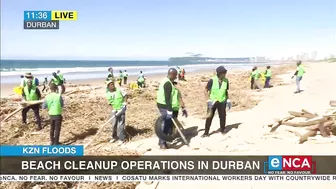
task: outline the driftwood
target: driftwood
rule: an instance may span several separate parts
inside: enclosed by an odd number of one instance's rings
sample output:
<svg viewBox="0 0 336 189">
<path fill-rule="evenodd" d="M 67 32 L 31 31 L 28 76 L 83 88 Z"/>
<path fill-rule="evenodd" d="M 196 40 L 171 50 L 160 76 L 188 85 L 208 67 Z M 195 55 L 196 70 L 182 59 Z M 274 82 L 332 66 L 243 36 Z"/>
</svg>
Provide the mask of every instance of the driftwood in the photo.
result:
<svg viewBox="0 0 336 189">
<path fill-rule="evenodd" d="M 318 114 L 314 113 L 308 111 L 304 109 L 300 110 L 304 113 L 315 115 L 316 115 Z"/>
<path fill-rule="evenodd" d="M 319 130 L 320 126 L 320 124 L 318 124 L 314 125 L 305 127 L 306 130 Z M 327 121 L 323 123 L 324 125 L 324 127 L 329 127 L 333 125 L 334 123 L 334 121 L 332 120 L 328 120 L 330 121 Z"/>
<path fill-rule="evenodd" d="M 298 127 L 302 127 L 309 126 L 313 125 L 318 124 L 321 122 L 324 122 L 328 120 L 328 118 L 327 117 L 319 116 L 318 117 L 311 119 L 308 120 L 303 122 L 297 122 L 299 123 L 293 122 L 287 122 L 281 123 L 284 125 Z"/>
<path fill-rule="evenodd" d="M 304 134 L 300 136 L 299 143 L 301 144 L 308 140 L 309 137 L 312 137 L 317 135 L 317 131 L 309 131 Z"/>
<path fill-rule="evenodd" d="M 4 118 L 5 119 L 1 121 L 3 122 L 7 120 L 14 115 L 23 109 L 23 107 L 20 107 L 14 111 L 10 114 Z"/>
<path fill-rule="evenodd" d="M 283 125 L 288 126 L 293 126 L 286 129 L 286 130 L 295 134 L 300 137 L 298 142 L 302 143 L 308 140 L 309 136 L 310 137 L 316 136 L 318 134 L 322 137 L 326 138 L 331 136 L 332 134 L 336 135 L 336 108 L 331 108 L 326 113 L 322 114 L 313 113 L 309 111 L 302 109 L 301 112 L 291 111 L 288 112 L 291 116 L 282 119 L 273 124 L 269 125 L 269 127 L 272 127 L 271 132 L 274 132 L 279 126 Z M 307 120 L 298 122 L 292 121 L 288 121 L 294 118 L 307 118 Z M 332 105 L 335 103 L 331 100 L 330 105 Z"/>
<path fill-rule="evenodd" d="M 306 131 L 303 133 L 302 133 L 297 130 L 288 129 L 287 131 L 288 131 L 295 134 L 297 136 L 299 136 L 299 143 L 301 144 L 308 140 L 309 136 L 310 137 L 316 136 L 318 131 Z"/>
<path fill-rule="evenodd" d="M 317 115 L 309 113 L 301 112 L 289 111 L 288 113 L 293 116 L 298 117 L 310 118 L 314 118 L 318 116 Z"/>
<path fill-rule="evenodd" d="M 332 107 L 336 107 L 336 100 L 331 100 L 330 103 L 331 108 Z"/>
<path fill-rule="evenodd" d="M 37 104 L 42 104 L 44 100 L 41 100 L 37 101 L 30 101 L 20 102 L 18 103 L 22 106 L 20 107 L 16 110 L 10 114 L 0 122 L 3 122 L 7 120 L 23 109 L 25 107 Z M 87 88 L 88 87 L 84 88 L 78 88 L 74 90 L 65 93 L 62 95 L 66 96 L 76 92 L 79 92 L 88 90 L 92 90 L 101 88 L 101 86 L 97 86 L 92 88 L 91 87 Z"/>
<path fill-rule="evenodd" d="M 4 118 L 5 119 L 1 121 L 3 122 L 7 120 L 13 116 L 17 113 L 19 112 L 26 107 L 38 104 L 42 104 L 43 102 L 43 100 L 38 100 L 40 101 L 25 101 L 18 103 L 22 106 L 20 107 Z"/>
<path fill-rule="evenodd" d="M 93 87 L 87 86 L 86 87 L 76 88 L 70 91 L 65 92 L 64 95 L 69 95 L 77 92 L 81 92 L 85 91 L 98 89 L 102 87 L 100 86 Z"/>
<path fill-rule="evenodd" d="M 272 128 L 270 132 L 274 132 L 277 128 L 281 126 L 282 124 L 283 123 L 287 121 L 295 118 L 295 116 L 290 116 L 286 117 L 282 119 L 277 121 L 273 124 L 271 126 Z"/>
<path fill-rule="evenodd" d="M 41 104 L 45 101 L 43 100 L 39 100 L 37 101 L 23 101 L 19 103 L 22 107 L 26 107 L 38 104 Z"/>
</svg>

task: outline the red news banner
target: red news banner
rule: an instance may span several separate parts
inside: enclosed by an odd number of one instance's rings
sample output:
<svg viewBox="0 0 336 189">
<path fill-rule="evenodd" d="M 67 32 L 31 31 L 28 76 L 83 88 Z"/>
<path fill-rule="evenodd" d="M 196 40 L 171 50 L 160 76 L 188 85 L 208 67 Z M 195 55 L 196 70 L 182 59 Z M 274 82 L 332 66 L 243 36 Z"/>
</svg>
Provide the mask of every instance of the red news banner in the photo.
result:
<svg viewBox="0 0 336 189">
<path fill-rule="evenodd" d="M 265 173 L 270 174 L 316 174 L 316 161 L 314 161 L 312 156 L 269 156 L 267 162 L 265 162 Z"/>
</svg>

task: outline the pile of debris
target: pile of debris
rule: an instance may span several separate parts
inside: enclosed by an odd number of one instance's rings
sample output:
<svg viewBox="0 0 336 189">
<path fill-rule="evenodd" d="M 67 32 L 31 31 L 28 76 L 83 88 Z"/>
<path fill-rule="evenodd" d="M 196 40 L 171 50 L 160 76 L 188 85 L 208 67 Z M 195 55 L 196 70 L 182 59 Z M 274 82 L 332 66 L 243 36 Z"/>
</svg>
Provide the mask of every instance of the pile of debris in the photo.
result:
<svg viewBox="0 0 336 189">
<path fill-rule="evenodd" d="M 271 129 L 270 133 L 274 133 L 281 125 L 285 126 L 289 126 L 286 130 L 295 134 L 300 137 L 299 141 L 301 144 L 308 140 L 309 137 L 313 137 L 317 135 L 321 135 L 323 137 L 329 137 L 336 134 L 336 101 L 330 101 L 331 108 L 326 111 L 326 113 L 322 114 L 313 113 L 303 109 L 301 112 L 289 111 L 290 116 L 284 118 L 276 121 L 275 123 L 268 125 Z"/>
</svg>

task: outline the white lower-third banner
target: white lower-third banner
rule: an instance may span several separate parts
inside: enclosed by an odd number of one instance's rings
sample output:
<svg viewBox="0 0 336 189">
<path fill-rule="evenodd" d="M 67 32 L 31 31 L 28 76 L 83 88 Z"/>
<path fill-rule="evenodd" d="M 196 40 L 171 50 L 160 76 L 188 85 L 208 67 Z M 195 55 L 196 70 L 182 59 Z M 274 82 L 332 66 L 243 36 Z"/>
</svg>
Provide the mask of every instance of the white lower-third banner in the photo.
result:
<svg viewBox="0 0 336 189">
<path fill-rule="evenodd" d="M 193 182 L 202 181 L 200 182 L 209 181 L 219 181 L 242 182 L 301 182 L 331 182 L 335 183 L 336 179 L 336 175 L 0 175 L 0 181 L 3 182 L 103 182 L 111 182 L 116 181 L 121 182 L 152 181 L 178 181 Z"/>
</svg>

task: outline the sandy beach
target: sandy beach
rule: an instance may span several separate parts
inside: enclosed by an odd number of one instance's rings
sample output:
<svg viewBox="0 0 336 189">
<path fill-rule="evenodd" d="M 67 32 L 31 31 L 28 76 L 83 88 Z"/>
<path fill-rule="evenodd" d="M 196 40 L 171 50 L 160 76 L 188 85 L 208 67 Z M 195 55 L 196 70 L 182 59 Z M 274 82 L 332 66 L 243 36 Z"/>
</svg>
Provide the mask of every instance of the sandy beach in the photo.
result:
<svg viewBox="0 0 336 189">
<path fill-rule="evenodd" d="M 157 145 L 157 138 L 153 133 L 154 122 L 159 115 L 156 106 L 156 90 L 160 81 L 166 75 L 154 75 L 147 78 L 148 88 L 132 90 L 123 85 L 129 95 L 128 108 L 126 118 L 126 131 L 128 142 L 120 147 L 109 143 L 111 132 L 110 126 L 106 126 L 99 137 L 94 138 L 94 144 L 85 149 L 85 155 L 274 155 L 279 154 L 336 155 L 336 152 L 326 149 L 335 149 L 336 145 L 335 135 L 325 140 L 309 140 L 302 144 L 298 144 L 298 138 L 295 134 L 288 132 L 286 127 L 280 127 L 276 132 L 269 134 L 270 129 L 267 125 L 272 124 L 275 120 L 286 116 L 289 111 L 298 111 L 305 109 L 314 112 L 322 113 L 329 107 L 329 100 L 336 100 L 335 73 L 336 63 L 304 63 L 306 72 L 301 85 L 303 92 L 295 95 L 295 80 L 290 79 L 296 68 L 295 63 L 288 65 L 272 67 L 273 75 L 271 83 L 275 87 L 268 89 L 264 89 L 259 92 L 250 90 L 249 71 L 229 71 L 227 77 L 231 83 L 229 93 L 233 106 L 232 110 L 227 113 L 227 132 L 224 136 L 215 132 L 208 138 L 204 139 L 200 137 L 203 133 L 206 110 L 206 98 L 203 91 L 207 81 L 212 75 L 212 70 L 205 70 L 195 73 L 188 73 L 186 77 L 187 81 L 181 81 L 178 85 L 182 93 L 189 114 L 188 118 L 180 118 L 187 130 L 190 142 L 190 147 L 181 145 L 167 150 L 160 150 Z M 96 136 L 99 126 L 109 119 L 110 109 L 105 98 L 105 88 L 104 81 L 98 80 L 72 82 L 67 91 L 86 87 L 90 89 L 82 92 L 75 92 L 65 97 L 64 121 L 62 125 L 61 142 L 67 144 L 85 144 Z M 134 188 L 143 189 L 155 188 L 159 189 L 172 188 L 182 186 L 197 189 L 230 187 L 249 188 L 284 188 L 289 186 L 304 189 L 321 187 L 325 188 L 334 188 L 334 184 L 311 184 L 299 183 L 293 184 L 279 183 L 275 185 L 270 183 L 206 182 L 202 184 L 189 184 L 178 182 L 161 182 L 157 187 L 155 183 L 149 185 L 134 183 L 103 183 L 99 184 L 87 183 L 47 183 L 31 183 L 25 186 L 29 188 L 38 185 L 50 188 Z M 1 144 L 18 145 L 38 144 L 45 145 L 49 144 L 49 124 L 47 112 L 42 110 L 41 116 L 44 129 L 36 133 L 33 121 L 33 113 L 29 112 L 28 119 L 32 121 L 27 126 L 21 124 L 21 113 L 17 114 L 1 125 Z M 12 93 L 13 85 L 1 85 L 1 120 L 19 106 L 9 98 L 2 98 Z M 0 188 L 24 188 L 24 183 L 1 183 Z M 219 127 L 218 116 L 214 116 L 211 131 L 216 131 Z M 91 89 L 96 86 L 100 86 L 100 89 Z M 134 76 L 129 82 L 134 82 Z M 79 86 L 84 84 L 89 86 Z"/>
</svg>

